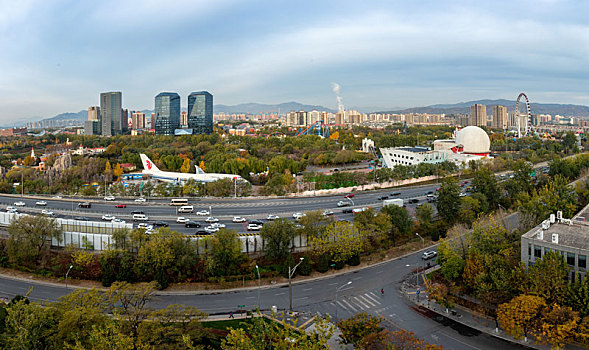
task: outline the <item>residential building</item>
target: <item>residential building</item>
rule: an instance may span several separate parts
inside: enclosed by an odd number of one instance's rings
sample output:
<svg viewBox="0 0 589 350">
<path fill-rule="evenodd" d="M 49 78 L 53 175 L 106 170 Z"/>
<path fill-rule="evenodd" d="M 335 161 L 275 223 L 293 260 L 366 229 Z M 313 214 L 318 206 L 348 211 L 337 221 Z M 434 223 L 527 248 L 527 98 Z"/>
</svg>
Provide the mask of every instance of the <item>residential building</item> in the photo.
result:
<svg viewBox="0 0 589 350">
<path fill-rule="evenodd" d="M 188 115 L 187 111 L 182 111 L 180 117 L 180 126 L 183 127 L 187 127 L 188 125 Z"/>
<path fill-rule="evenodd" d="M 521 236 L 521 260 L 527 266 L 532 266 L 535 262 L 539 260 L 549 251 L 556 251 L 562 255 L 570 269 L 569 274 L 569 280 L 573 281 L 578 273 L 579 278 L 584 279 L 587 274 L 587 258 L 589 254 L 589 205 L 587 205 L 571 219 L 562 217 L 562 211 L 551 215 L 539 225 Z"/>
<path fill-rule="evenodd" d="M 145 129 L 146 127 L 146 120 L 145 113 L 141 112 L 134 112 L 132 115 L 132 120 L 131 124 L 133 130 L 138 130 Z"/>
<path fill-rule="evenodd" d="M 193 129 L 193 134 L 211 134 L 213 131 L 213 95 L 206 91 L 202 91 L 198 92 L 192 92 L 188 97 L 188 120 L 187 124 L 188 128 Z"/>
<path fill-rule="evenodd" d="M 162 92 L 155 97 L 155 130 L 157 135 L 174 135 L 174 130 L 180 127 L 180 96 L 176 93 L 166 92 Z"/>
<path fill-rule="evenodd" d="M 487 126 L 486 106 L 481 104 L 476 104 L 470 107 L 470 125 L 477 126 Z"/>
<path fill-rule="evenodd" d="M 100 119 L 100 107 L 98 106 L 92 106 L 88 108 L 88 121 L 99 121 Z"/>
<path fill-rule="evenodd" d="M 122 134 L 123 130 L 122 121 L 123 117 L 122 108 L 122 92 L 107 92 L 100 94 L 100 112 L 101 134 L 103 136 L 110 136 L 118 134 Z"/>
<path fill-rule="evenodd" d="M 498 129 L 507 129 L 508 125 L 508 118 L 507 107 L 498 105 L 492 107 L 492 127 Z"/>
</svg>

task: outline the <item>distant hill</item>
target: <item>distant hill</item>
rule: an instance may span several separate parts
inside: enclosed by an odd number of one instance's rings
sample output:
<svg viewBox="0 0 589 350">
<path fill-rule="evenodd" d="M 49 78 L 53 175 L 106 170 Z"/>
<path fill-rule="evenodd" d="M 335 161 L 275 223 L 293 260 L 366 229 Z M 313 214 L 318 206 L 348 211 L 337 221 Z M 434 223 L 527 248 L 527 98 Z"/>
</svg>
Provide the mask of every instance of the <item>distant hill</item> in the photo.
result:
<svg viewBox="0 0 589 350">
<path fill-rule="evenodd" d="M 50 118 L 42 119 L 45 120 L 87 120 L 88 116 L 88 112 L 87 110 L 83 110 L 76 113 L 66 112 L 67 113 L 62 113 Z"/>
<path fill-rule="evenodd" d="M 507 106 L 508 111 L 514 111 L 516 100 L 507 100 L 503 99 L 491 100 L 486 100 L 480 100 L 456 103 L 457 104 L 440 104 L 423 107 L 416 107 L 398 110 L 381 111 L 377 113 L 396 113 L 401 114 L 406 113 L 455 114 L 470 114 L 470 106 L 477 103 L 487 105 L 487 114 L 492 114 L 492 106 L 499 105 Z M 589 116 L 589 106 L 568 104 L 554 104 L 530 103 L 532 114 L 543 114 L 584 117 Z M 521 105 L 520 110 L 526 109 L 524 105 Z"/>
<path fill-rule="evenodd" d="M 220 113 L 230 114 L 245 113 L 255 114 L 259 113 L 278 112 L 282 114 L 291 111 L 302 111 L 300 110 L 309 111 L 314 110 L 331 112 L 335 113 L 336 111 L 332 109 L 321 106 L 313 105 L 307 105 L 296 102 L 288 102 L 284 103 L 271 105 L 269 104 L 249 103 L 229 106 L 227 105 L 215 105 L 214 110 L 215 114 Z"/>
</svg>

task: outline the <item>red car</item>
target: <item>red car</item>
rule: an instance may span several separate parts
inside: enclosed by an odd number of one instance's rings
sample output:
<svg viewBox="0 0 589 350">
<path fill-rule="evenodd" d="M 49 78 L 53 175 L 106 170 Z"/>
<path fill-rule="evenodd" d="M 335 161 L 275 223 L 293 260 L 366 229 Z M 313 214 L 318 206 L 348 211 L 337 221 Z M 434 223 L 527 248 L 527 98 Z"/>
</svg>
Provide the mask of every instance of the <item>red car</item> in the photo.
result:
<svg viewBox="0 0 589 350">
<path fill-rule="evenodd" d="M 115 208 L 126 208 L 126 204 L 117 204 L 116 203 Z"/>
<path fill-rule="evenodd" d="M 352 198 L 356 195 L 352 194 L 348 194 L 343 197 L 347 198 Z"/>
</svg>

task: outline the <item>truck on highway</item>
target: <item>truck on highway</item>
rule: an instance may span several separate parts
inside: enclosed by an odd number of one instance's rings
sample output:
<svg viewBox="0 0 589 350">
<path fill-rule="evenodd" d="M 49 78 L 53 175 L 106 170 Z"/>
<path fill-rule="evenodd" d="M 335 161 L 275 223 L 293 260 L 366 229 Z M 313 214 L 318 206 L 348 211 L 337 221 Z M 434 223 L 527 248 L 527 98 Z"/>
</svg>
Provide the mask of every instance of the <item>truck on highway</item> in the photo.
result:
<svg viewBox="0 0 589 350">
<path fill-rule="evenodd" d="M 392 199 L 384 200 L 383 203 L 383 207 L 385 207 L 391 205 L 396 205 L 400 207 L 403 207 L 404 203 L 403 199 L 399 198 L 394 198 L 396 199 Z"/>
</svg>

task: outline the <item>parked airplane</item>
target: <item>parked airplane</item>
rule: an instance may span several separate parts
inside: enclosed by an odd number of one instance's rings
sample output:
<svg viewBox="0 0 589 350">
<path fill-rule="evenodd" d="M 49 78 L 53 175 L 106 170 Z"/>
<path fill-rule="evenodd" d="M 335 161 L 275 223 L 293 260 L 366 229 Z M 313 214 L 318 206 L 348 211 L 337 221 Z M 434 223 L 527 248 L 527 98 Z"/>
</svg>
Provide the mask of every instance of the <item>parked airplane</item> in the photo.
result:
<svg viewBox="0 0 589 350">
<path fill-rule="evenodd" d="M 159 170 L 155 164 L 144 154 L 140 154 L 144 169 L 141 173 L 148 175 L 153 178 L 159 180 L 166 182 L 184 182 L 190 179 L 192 179 L 198 182 L 212 182 L 221 179 L 228 179 L 240 181 L 245 181 L 241 176 L 232 174 L 205 173 L 202 169 L 196 166 L 196 173 L 167 172 Z"/>
</svg>

